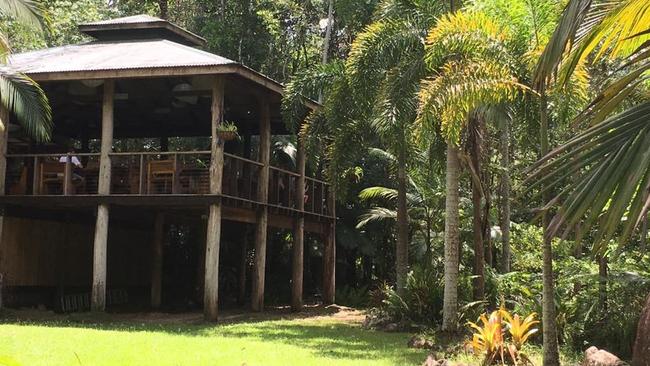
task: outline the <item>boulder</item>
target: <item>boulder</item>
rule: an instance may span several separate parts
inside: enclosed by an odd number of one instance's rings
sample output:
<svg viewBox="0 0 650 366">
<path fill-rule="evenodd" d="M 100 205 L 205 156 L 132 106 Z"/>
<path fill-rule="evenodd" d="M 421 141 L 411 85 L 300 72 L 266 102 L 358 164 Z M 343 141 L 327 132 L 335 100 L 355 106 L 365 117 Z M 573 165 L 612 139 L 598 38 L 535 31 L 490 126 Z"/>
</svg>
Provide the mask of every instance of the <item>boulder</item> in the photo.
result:
<svg viewBox="0 0 650 366">
<path fill-rule="evenodd" d="M 449 365 L 448 361 L 444 360 L 437 360 L 437 356 L 434 354 L 430 354 L 422 365 L 423 366 L 449 366 Z"/>
<path fill-rule="evenodd" d="M 412 337 L 411 337 L 407 344 L 407 346 L 411 348 L 424 349 L 431 349 L 434 345 L 432 341 L 425 338 L 421 336 L 416 335 Z"/>
<path fill-rule="evenodd" d="M 645 307 L 642 311 L 638 324 L 636 339 L 633 351 L 632 366 L 650 366 L 650 294 L 646 301 Z"/>
<path fill-rule="evenodd" d="M 604 350 L 600 350 L 596 347 L 592 346 L 585 351 L 585 358 L 580 366 L 623 366 L 627 364 L 622 361 L 616 356 Z"/>
</svg>

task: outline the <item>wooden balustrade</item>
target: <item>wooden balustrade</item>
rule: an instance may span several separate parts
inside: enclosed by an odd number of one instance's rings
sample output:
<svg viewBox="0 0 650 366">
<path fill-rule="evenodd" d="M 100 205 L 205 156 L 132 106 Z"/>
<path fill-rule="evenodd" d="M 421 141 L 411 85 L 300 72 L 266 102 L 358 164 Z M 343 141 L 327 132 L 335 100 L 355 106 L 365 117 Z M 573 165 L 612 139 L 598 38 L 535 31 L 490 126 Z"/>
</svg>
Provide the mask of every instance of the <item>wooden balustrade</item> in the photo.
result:
<svg viewBox="0 0 650 366">
<path fill-rule="evenodd" d="M 111 176 L 110 195 L 209 195 L 209 175 L 210 151 L 180 151 L 178 152 L 114 152 L 109 154 L 111 161 Z M 47 195 L 98 195 L 99 161 L 100 153 L 75 153 L 73 154 L 7 154 L 6 194 L 14 196 Z M 240 206 L 249 207 L 259 203 L 257 185 L 263 164 L 257 161 L 230 154 L 224 152 L 223 185 L 221 194 L 224 198 L 237 201 Z M 297 194 L 300 177 L 299 173 L 270 165 L 269 174 L 268 206 L 271 212 L 289 211 L 293 212 L 300 211 Z M 304 212 L 324 216 L 332 216 L 327 201 L 329 186 L 327 182 L 313 178 L 305 177 Z M 76 159 L 81 163 L 81 167 L 75 165 Z"/>
</svg>

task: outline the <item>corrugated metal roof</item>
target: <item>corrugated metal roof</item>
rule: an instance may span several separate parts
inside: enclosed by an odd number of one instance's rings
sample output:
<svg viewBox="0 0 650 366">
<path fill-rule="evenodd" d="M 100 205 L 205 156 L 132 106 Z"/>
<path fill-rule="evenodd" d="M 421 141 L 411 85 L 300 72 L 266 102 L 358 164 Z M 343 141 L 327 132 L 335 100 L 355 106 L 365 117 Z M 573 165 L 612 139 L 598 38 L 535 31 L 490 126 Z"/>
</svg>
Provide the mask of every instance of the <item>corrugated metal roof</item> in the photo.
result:
<svg viewBox="0 0 650 366">
<path fill-rule="evenodd" d="M 162 19 L 144 14 L 139 15 L 131 16 L 100 21 L 85 23 L 81 26 L 99 25 L 122 24 L 139 23 L 143 23 L 163 21 Z"/>
<path fill-rule="evenodd" d="M 109 70 L 163 68 L 197 66 L 215 66 L 236 64 L 235 61 L 194 48 L 167 40 L 133 40 L 135 41 L 91 42 L 83 44 L 65 46 L 11 55 L 10 64 L 17 69 L 27 74 L 33 74 L 63 72 L 75 72 Z"/>
<path fill-rule="evenodd" d="M 162 38 L 178 41 L 185 44 L 199 46 L 205 46 L 206 42 L 203 38 L 175 24 L 163 19 L 147 15 L 136 15 L 126 17 L 81 24 L 78 27 L 81 32 L 103 41 L 108 40 L 127 40 L 147 38 L 149 39 Z"/>
</svg>

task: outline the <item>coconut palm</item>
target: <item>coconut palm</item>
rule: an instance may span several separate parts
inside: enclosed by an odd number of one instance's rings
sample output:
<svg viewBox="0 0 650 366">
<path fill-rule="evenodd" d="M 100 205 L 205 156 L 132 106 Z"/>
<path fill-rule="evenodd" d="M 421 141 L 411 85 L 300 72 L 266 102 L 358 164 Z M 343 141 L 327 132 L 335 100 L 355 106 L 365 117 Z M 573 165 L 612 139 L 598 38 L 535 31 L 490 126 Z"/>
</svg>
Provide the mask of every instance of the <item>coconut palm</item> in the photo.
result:
<svg viewBox="0 0 650 366">
<path fill-rule="evenodd" d="M 49 139 L 52 125 L 51 120 L 51 113 L 47 98 L 41 88 L 30 78 L 11 67 L 8 63 L 11 49 L 7 38 L 4 34 L 0 34 L 0 104 L 15 116 L 28 135 L 40 141 Z M 13 18 L 42 31 L 47 21 L 43 8 L 39 2 L 28 0 L 0 0 L 0 14 Z M 6 124 L 6 119 L 1 122 Z M 5 124 L 3 128 L 8 128 Z"/>
<path fill-rule="evenodd" d="M 443 307 L 443 330 L 455 330 L 457 325 L 457 308 L 459 225 L 459 179 L 460 163 L 458 147 L 463 133 L 472 114 L 481 106 L 494 105 L 514 99 L 523 86 L 518 83 L 506 61 L 508 53 L 504 45 L 504 30 L 484 14 L 479 12 L 459 12 L 441 18 L 428 34 L 425 60 L 429 75 L 421 84 L 420 95 L 419 128 L 421 136 L 431 137 L 439 132 L 447 142 L 445 238 L 445 285 Z"/>
<path fill-rule="evenodd" d="M 542 129 L 542 158 L 533 168 L 534 172 L 528 180 L 529 188 L 540 187 L 548 208 L 559 202 L 559 210 L 546 225 L 544 245 L 544 365 L 559 365 L 559 359 L 554 318 L 551 240 L 553 236 L 567 234 L 579 225 L 584 230 L 597 224 L 599 230 L 593 250 L 603 253 L 607 242 L 620 230 L 622 218 L 627 217 L 622 226 L 620 242 L 625 242 L 645 215 L 649 205 L 646 192 L 650 189 L 650 127 L 647 123 L 647 115 L 650 110 L 649 93 L 645 81 L 650 67 L 650 3 L 644 0 L 599 1 L 571 0 L 567 5 L 553 34 L 538 63 L 534 83 L 541 96 L 540 118 Z M 589 58 L 590 63 L 606 59 L 619 65 L 600 93 L 573 122 L 575 126 L 588 126 L 585 130 L 556 149 L 549 152 L 547 127 L 546 91 L 555 79 L 560 87 L 566 83 L 579 65 Z M 552 189 L 565 177 L 573 177 L 558 194 L 552 194 Z"/>
</svg>

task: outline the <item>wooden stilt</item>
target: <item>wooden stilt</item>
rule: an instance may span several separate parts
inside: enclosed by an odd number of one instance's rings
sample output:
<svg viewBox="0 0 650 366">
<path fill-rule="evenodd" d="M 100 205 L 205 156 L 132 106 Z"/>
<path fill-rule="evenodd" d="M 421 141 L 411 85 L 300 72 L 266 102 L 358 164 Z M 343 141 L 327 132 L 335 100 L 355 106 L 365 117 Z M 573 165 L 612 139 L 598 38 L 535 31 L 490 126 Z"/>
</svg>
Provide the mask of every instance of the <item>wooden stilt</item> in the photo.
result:
<svg viewBox="0 0 650 366">
<path fill-rule="evenodd" d="M 323 267 L 323 302 L 326 304 L 333 304 L 335 300 L 335 276 L 336 254 L 336 246 L 335 242 L 336 234 L 336 220 L 334 217 L 328 225 L 324 238 Z M 333 188 L 330 188 L 328 200 L 328 207 L 332 216 L 335 217 L 335 200 Z"/>
<path fill-rule="evenodd" d="M 246 292 L 246 284 L 248 265 L 248 248 L 251 235 L 250 225 L 245 223 L 246 227 L 241 245 L 240 252 L 239 274 L 238 285 L 239 289 L 238 298 L 238 303 L 243 306 L 245 302 Z"/>
<path fill-rule="evenodd" d="M 106 284 L 107 258 L 106 260 L 107 249 L 109 218 L 109 207 L 105 204 L 99 204 L 97 213 L 94 242 L 93 279 L 91 305 L 91 310 L 96 311 L 104 311 L 106 304 Z M 109 154 L 112 150 L 113 136 L 114 84 L 114 80 L 105 80 L 104 87 L 102 111 L 102 127 L 100 161 L 100 168 L 98 182 L 98 194 L 107 196 L 110 192 L 111 174 L 111 162 Z"/>
<path fill-rule="evenodd" d="M 268 218 L 268 209 L 266 205 L 268 201 L 269 168 L 270 158 L 270 142 L 271 138 L 270 123 L 270 107 L 267 97 L 261 98 L 260 113 L 260 135 L 259 160 L 263 165 L 260 169 L 258 180 L 257 195 L 257 199 L 260 204 L 257 213 L 257 221 L 255 237 L 255 257 L 254 268 L 252 276 L 252 284 L 251 307 L 253 311 L 262 311 L 264 307 L 264 296 L 266 257 L 267 234 Z"/>
<path fill-rule="evenodd" d="M 204 301 L 204 316 L 207 321 L 216 321 L 218 317 L 218 293 L 219 271 L 219 259 L 221 228 L 221 203 L 210 204 L 207 230 L 205 264 Z M 222 123 L 224 107 L 224 86 L 225 82 L 222 77 L 217 77 L 214 82 L 212 92 L 212 120 L 211 127 L 212 135 L 210 173 L 210 194 L 215 195 L 220 195 L 222 191 L 222 182 L 224 158 L 224 141 L 218 138 L 217 133 L 217 126 Z"/>
<path fill-rule="evenodd" d="M 7 162 L 6 160 L 9 125 L 9 111 L 0 104 L 0 195 L 5 195 L 6 191 L 5 183 Z M 4 223 L 4 210 L 0 211 L 0 248 L 2 248 L 2 239 Z M 0 272 L 0 309 L 3 309 L 3 301 L 2 297 L 3 291 L 3 276 Z"/>
<path fill-rule="evenodd" d="M 298 172 L 300 175 L 297 181 L 296 194 L 296 209 L 299 211 L 295 219 L 293 233 L 292 280 L 292 293 L 291 306 L 293 311 L 302 311 L 303 302 L 304 256 L 304 212 L 305 178 L 305 149 L 304 142 L 299 135 L 298 140 L 297 159 L 296 163 Z"/>
<path fill-rule="evenodd" d="M 164 228 L 165 220 L 165 215 L 161 212 L 155 213 L 154 225 L 154 229 L 152 257 L 152 267 L 151 290 L 151 306 L 154 310 L 160 308 L 161 304 L 162 279 L 163 259 Z"/>
</svg>

